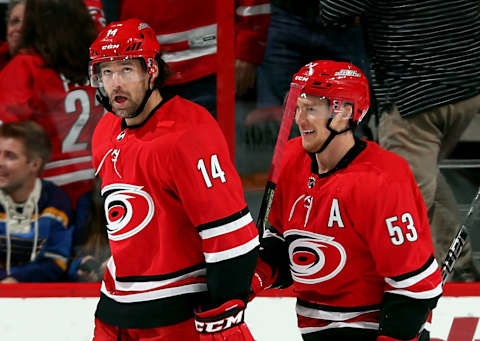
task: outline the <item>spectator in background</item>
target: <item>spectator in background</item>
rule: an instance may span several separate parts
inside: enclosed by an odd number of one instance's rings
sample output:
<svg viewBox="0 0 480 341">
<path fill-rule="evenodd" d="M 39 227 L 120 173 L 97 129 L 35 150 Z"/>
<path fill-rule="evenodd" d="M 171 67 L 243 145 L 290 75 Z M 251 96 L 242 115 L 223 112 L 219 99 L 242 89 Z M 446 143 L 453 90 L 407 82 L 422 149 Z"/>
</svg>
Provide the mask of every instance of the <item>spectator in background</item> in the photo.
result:
<svg viewBox="0 0 480 341">
<path fill-rule="evenodd" d="M 480 2 L 476 0 L 433 0 L 420 4 L 415 0 L 396 2 L 386 0 L 352 1 L 342 0 L 319 0 L 324 23 L 336 23 L 350 17 L 361 16 L 366 25 L 373 85 L 381 116 L 378 131 L 380 145 L 406 159 L 414 174 L 428 209 L 437 259 L 443 263 L 451 242 L 455 236 L 459 223 L 456 199 L 451 189 L 438 167 L 438 162 L 450 153 L 475 115 L 480 113 Z M 480 280 L 472 261 L 471 245 L 467 242 L 455 269 L 454 280 L 463 281 Z"/>
<path fill-rule="evenodd" d="M 325 27 L 321 22 L 318 0 L 305 0 L 300 3 L 295 0 L 271 0 L 271 15 L 268 30 L 267 41 L 263 63 L 258 69 L 257 102 L 258 107 L 277 107 L 282 105 L 293 75 L 304 65 L 312 60 L 323 59 L 349 62 L 359 67 L 364 73 L 368 75 L 368 62 L 364 45 L 363 32 L 362 28 L 359 24 L 354 22 L 354 18 L 349 18 L 334 27 Z"/>
<path fill-rule="evenodd" d="M 112 10 L 110 19 L 107 11 L 107 20 L 124 20 L 133 17 L 143 20 L 153 28 L 162 47 L 162 57 L 168 64 L 172 71 L 172 77 L 168 80 L 166 89 L 203 106 L 216 117 L 216 101 L 217 37 L 216 0 L 184 0 L 170 1 L 144 0 L 140 6 L 137 0 L 121 0 L 116 4 L 117 0 L 103 0 L 104 7 Z M 241 95 L 254 85 L 256 76 L 256 65 L 262 64 L 267 31 L 269 15 L 269 8 L 268 0 L 236 0 L 235 33 L 235 48 L 236 58 L 235 63 L 236 93 Z"/>
<path fill-rule="evenodd" d="M 25 0 L 11 0 L 8 5 L 6 14 L 6 18 L 7 34 L 6 35 L 7 41 L 0 44 L 0 71 L 4 67 L 16 52 L 18 48 L 20 42 L 21 36 L 21 30 L 23 21 L 25 5 Z"/>
<path fill-rule="evenodd" d="M 26 0 L 22 37 L 18 53 L 0 73 L 0 120 L 4 122 L 23 120 L 33 120 L 42 125 L 51 137 L 52 145 L 52 157 L 41 176 L 65 189 L 75 204 L 78 197 L 91 189 L 94 173 L 91 164 L 90 142 L 93 130 L 103 113 L 103 107 L 95 100 L 95 89 L 88 85 L 88 48 L 96 37 L 97 31 L 83 0 L 44 0 L 40 1 Z"/>
<path fill-rule="evenodd" d="M 76 224 L 72 242 L 73 246 L 73 260 L 69 268 L 69 279 L 73 281 L 90 282 L 99 282 L 102 280 L 110 253 L 106 228 L 107 222 L 105 217 L 104 204 L 103 200 L 100 194 L 100 181 L 97 177 L 91 191 L 84 194 L 78 201 L 76 212 Z"/>
<path fill-rule="evenodd" d="M 106 26 L 106 22 L 101 0 L 83 0 L 94 22 L 98 32 L 102 31 L 105 27 Z"/>
<path fill-rule="evenodd" d="M 7 41 L 0 45 L 0 71 L 16 53 L 21 39 L 21 31 L 23 20 L 26 0 L 11 0 L 9 3 L 6 14 L 7 34 Z M 105 26 L 105 20 L 102 5 L 100 0 L 83 0 L 88 9 L 98 31 L 102 30 Z"/>
<path fill-rule="evenodd" d="M 63 277 L 71 247 L 72 229 L 68 226 L 72 215 L 71 201 L 64 191 L 49 181 L 39 179 L 39 175 L 49 158 L 51 150 L 50 139 L 44 129 L 36 123 L 31 121 L 21 121 L 0 125 L 0 283 L 30 282 L 54 282 Z"/>
</svg>

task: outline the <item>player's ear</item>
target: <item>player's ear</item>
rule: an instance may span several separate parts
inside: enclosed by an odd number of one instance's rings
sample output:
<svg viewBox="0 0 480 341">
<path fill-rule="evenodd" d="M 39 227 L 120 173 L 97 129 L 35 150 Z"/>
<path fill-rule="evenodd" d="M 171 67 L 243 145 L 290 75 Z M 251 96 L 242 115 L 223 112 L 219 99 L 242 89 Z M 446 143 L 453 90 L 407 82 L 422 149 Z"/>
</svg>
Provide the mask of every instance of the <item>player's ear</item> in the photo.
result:
<svg viewBox="0 0 480 341">
<path fill-rule="evenodd" d="M 149 70 L 150 78 L 150 87 L 153 88 L 157 79 L 159 75 L 159 70 L 158 63 L 155 61 L 154 61 Z"/>
<path fill-rule="evenodd" d="M 43 161 L 42 158 L 37 156 L 38 157 L 32 157 L 28 162 L 33 172 L 38 174 L 43 165 Z"/>
<path fill-rule="evenodd" d="M 344 103 L 343 106 L 343 110 L 341 110 L 341 118 L 349 120 L 347 119 L 349 119 L 353 117 L 353 104 L 349 103 Z"/>
</svg>

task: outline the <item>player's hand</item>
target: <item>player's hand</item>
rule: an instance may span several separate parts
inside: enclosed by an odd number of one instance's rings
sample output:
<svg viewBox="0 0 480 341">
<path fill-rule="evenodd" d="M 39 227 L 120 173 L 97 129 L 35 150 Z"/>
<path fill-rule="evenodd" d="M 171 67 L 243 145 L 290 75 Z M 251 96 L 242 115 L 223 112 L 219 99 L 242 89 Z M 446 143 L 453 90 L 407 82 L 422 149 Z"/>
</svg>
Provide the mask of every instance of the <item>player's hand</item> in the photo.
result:
<svg viewBox="0 0 480 341">
<path fill-rule="evenodd" d="M 415 338 L 408 340 L 402 340 L 398 339 L 383 335 L 381 335 L 377 337 L 376 341 L 416 341 L 418 340 L 416 336 Z"/>
<path fill-rule="evenodd" d="M 207 311 L 195 312 L 195 326 L 200 335 L 200 341 L 255 341 L 244 321 L 245 304 L 242 300 L 236 299 L 227 302 L 216 308 Z"/>
</svg>

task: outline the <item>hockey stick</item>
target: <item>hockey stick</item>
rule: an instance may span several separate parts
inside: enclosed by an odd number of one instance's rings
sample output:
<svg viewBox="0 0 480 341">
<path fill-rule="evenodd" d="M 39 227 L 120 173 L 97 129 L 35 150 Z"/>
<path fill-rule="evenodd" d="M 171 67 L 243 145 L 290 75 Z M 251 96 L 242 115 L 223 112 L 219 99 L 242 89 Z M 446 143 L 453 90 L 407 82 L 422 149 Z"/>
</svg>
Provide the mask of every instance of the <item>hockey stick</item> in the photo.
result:
<svg viewBox="0 0 480 341">
<path fill-rule="evenodd" d="M 468 235 L 468 228 L 472 227 L 476 223 L 478 224 L 480 221 L 480 209 L 479 211 L 480 201 L 479 199 L 480 195 L 480 187 L 471 204 L 462 224 L 457 233 L 455 238 L 452 242 L 444 261 L 442 268 L 442 282 L 444 285 L 448 278 L 453 271 L 456 262 L 466 242 Z"/>
<path fill-rule="evenodd" d="M 284 149 L 289 137 L 296 107 L 296 102 L 301 90 L 300 84 L 292 83 L 290 89 L 286 103 L 273 154 L 272 161 L 259 212 L 257 223 L 260 238 L 262 238 L 268 219 L 269 213 L 280 171 L 280 167 L 283 156 Z"/>
</svg>

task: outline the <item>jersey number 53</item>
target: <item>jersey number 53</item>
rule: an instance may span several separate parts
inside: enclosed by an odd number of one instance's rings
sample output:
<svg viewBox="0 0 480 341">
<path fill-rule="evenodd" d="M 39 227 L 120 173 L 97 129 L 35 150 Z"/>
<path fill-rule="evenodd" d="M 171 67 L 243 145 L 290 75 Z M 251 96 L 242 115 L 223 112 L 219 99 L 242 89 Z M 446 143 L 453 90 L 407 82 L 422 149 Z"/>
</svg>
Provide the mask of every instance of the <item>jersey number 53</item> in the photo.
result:
<svg viewBox="0 0 480 341">
<path fill-rule="evenodd" d="M 407 212 L 401 215 L 400 222 L 405 225 L 406 231 L 404 231 L 400 225 L 397 224 L 399 220 L 397 216 L 390 217 L 385 219 L 386 225 L 389 233 L 390 239 L 393 245 L 402 245 L 405 241 L 405 239 L 410 242 L 414 242 L 418 239 L 418 235 L 414 224 L 413 219 L 411 214 Z"/>
</svg>

